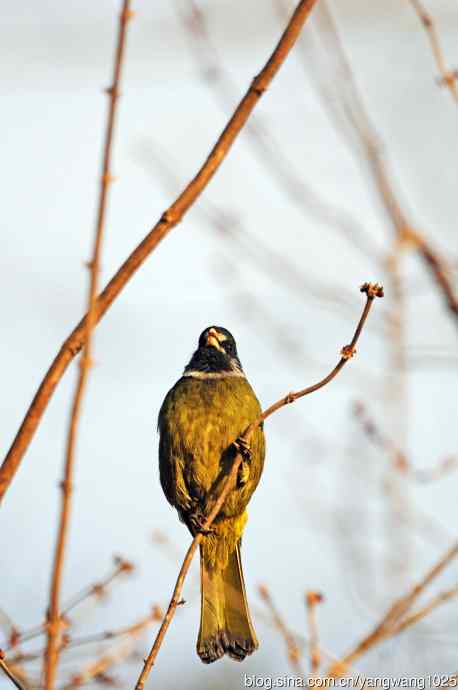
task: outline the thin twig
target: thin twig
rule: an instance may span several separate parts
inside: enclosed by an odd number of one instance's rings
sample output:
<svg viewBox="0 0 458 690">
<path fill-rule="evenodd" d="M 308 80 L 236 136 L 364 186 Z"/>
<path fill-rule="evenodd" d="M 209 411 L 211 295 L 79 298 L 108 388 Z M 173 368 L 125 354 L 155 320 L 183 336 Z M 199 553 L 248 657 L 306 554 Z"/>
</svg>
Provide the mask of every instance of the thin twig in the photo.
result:
<svg viewBox="0 0 458 690">
<path fill-rule="evenodd" d="M 436 65 L 441 76 L 441 84 L 447 87 L 458 104 L 458 76 L 456 70 L 449 70 L 447 67 L 444 53 L 442 47 L 439 33 L 437 28 L 436 23 L 431 15 L 425 8 L 419 0 L 409 0 L 412 6 L 417 14 L 427 33 Z"/>
<path fill-rule="evenodd" d="M 383 297 L 383 288 L 377 284 L 366 283 L 361 286 L 361 291 L 367 295 L 367 299 L 363 312 L 352 339 L 349 345 L 344 346 L 341 351 L 341 358 L 334 368 L 326 377 L 316 384 L 297 392 L 290 393 L 283 398 L 272 405 L 266 410 L 262 414 L 259 419 L 263 421 L 280 408 L 322 388 L 335 378 L 335 377 L 348 361 L 356 352 L 356 345 L 365 323 L 375 297 Z M 250 436 L 257 424 L 257 419 L 250 427 Z"/>
<path fill-rule="evenodd" d="M 101 655 L 102 656 L 91 662 L 82 670 L 74 674 L 70 680 L 61 690 L 73 690 L 86 684 L 93 679 L 98 677 L 105 673 L 112 665 L 120 663 L 132 653 L 134 641 L 147 629 L 154 623 L 161 620 L 162 614 L 159 608 L 155 606 L 149 615 L 129 627 L 112 633 L 110 637 L 122 637 L 127 638 L 120 644 Z"/>
<path fill-rule="evenodd" d="M 432 611 L 441 605 L 456 597 L 458 594 L 458 585 L 456 585 L 452 588 L 441 592 L 431 599 L 425 606 L 402 619 L 393 630 L 392 635 L 397 634 L 412 626 L 427 616 Z"/>
<path fill-rule="evenodd" d="M 321 656 L 319 643 L 318 628 L 316 617 L 316 613 L 317 605 L 323 602 L 323 597 L 320 592 L 312 591 L 307 592 L 305 597 L 307 610 L 307 615 L 309 635 L 309 647 L 310 669 L 311 675 L 316 675 L 319 671 L 321 660 Z"/>
<path fill-rule="evenodd" d="M 266 125 L 258 120 L 259 125 L 254 122 L 247 126 L 246 133 L 256 155 L 274 181 L 297 207 L 306 219 L 310 216 L 336 230 L 355 248 L 364 254 L 366 258 L 375 263 L 380 259 L 378 248 L 364 230 L 357 219 L 343 209 L 334 205 L 308 184 L 302 171 L 295 170 L 292 162 L 279 142 L 276 141 Z M 207 24 L 204 12 L 195 0 L 175 0 L 174 4 L 187 33 L 191 35 L 191 48 L 200 69 L 203 79 L 207 81 L 212 94 L 226 112 L 228 105 L 233 102 L 236 89 L 230 74 L 220 57 L 212 41 L 211 33 Z"/>
<path fill-rule="evenodd" d="M 101 598 L 106 592 L 108 587 L 118 578 L 122 575 L 132 572 L 134 565 L 129 561 L 119 556 L 115 556 L 114 560 L 115 562 L 114 568 L 102 579 L 86 587 L 72 597 L 62 606 L 61 619 L 68 623 L 67 616 L 69 612 L 82 603 L 92 598 Z M 21 643 L 34 639 L 45 632 L 47 623 L 45 622 L 23 631 L 20 630 L 16 627 L 12 627 L 8 643 L 4 648 L 4 652 L 16 647 Z"/>
<path fill-rule="evenodd" d="M 109 185 L 113 180 L 111 169 L 112 148 L 122 67 L 124 54 L 127 24 L 132 15 L 130 8 L 130 0 L 123 0 L 122 10 L 120 15 L 117 45 L 114 64 L 112 85 L 107 91 L 109 98 L 109 105 L 105 137 L 105 141 L 93 252 L 90 264 L 90 281 L 88 297 L 88 311 L 85 326 L 85 345 L 80 363 L 79 374 L 73 400 L 67 440 L 64 478 L 61 484 L 62 493 L 60 518 L 57 541 L 54 558 L 47 626 L 48 642 L 44 668 L 45 690 L 54 690 L 59 653 L 62 623 L 60 607 L 60 597 L 66 545 L 70 519 L 76 441 L 82 403 L 92 361 L 92 332 L 97 320 L 96 296 L 98 289 L 99 271 Z"/>
<path fill-rule="evenodd" d="M 310 298 L 316 299 L 326 308 L 332 308 L 333 312 L 340 314 L 352 310 L 353 306 L 352 297 L 345 288 L 339 286 L 333 287 L 318 278 L 306 275 L 292 262 L 277 250 L 273 250 L 264 242 L 262 237 L 253 238 L 242 218 L 208 200 L 203 204 L 199 204 L 195 211 L 205 218 L 213 234 L 215 230 L 227 241 L 237 245 L 236 249 L 239 262 L 241 256 L 266 273 L 270 280 L 275 280 L 287 285 L 305 301 L 309 302 Z M 177 184 L 176 165 L 170 154 L 158 155 L 159 145 L 154 141 L 154 160 L 160 172 L 160 179 L 165 188 L 175 188 Z M 142 154 L 146 148 L 142 145 Z M 149 160 L 153 157 L 148 156 Z"/>
<path fill-rule="evenodd" d="M 368 635 L 354 647 L 354 649 L 331 666 L 327 672 L 327 676 L 334 677 L 341 677 L 347 673 L 350 665 L 378 643 L 394 634 L 398 626 L 420 595 L 433 580 L 438 577 L 451 561 L 458 556 L 458 542 L 456 542 L 434 566 L 430 569 L 422 580 L 414 586 L 410 592 L 394 602 L 382 619 Z"/>
<path fill-rule="evenodd" d="M 404 452 L 389 438 L 380 430 L 379 426 L 374 419 L 370 417 L 364 404 L 357 402 L 354 407 L 355 416 L 361 424 L 362 429 L 375 446 L 388 453 L 394 458 L 395 466 L 401 473 L 406 474 L 416 482 L 422 484 L 432 482 L 442 478 L 450 472 L 458 468 L 458 456 L 451 456 L 446 458 L 430 469 L 420 470 L 414 468 Z"/>
<path fill-rule="evenodd" d="M 222 163 L 259 100 L 268 87 L 296 40 L 303 24 L 317 0 L 301 0 L 276 48 L 261 72 L 256 76 L 240 102 L 202 167 L 171 206 L 163 213 L 159 221 L 126 260 L 97 298 L 95 313 L 95 323 L 99 322 L 132 276 L 156 247 L 181 220 L 206 187 Z M 0 501 L 2 500 L 11 482 L 32 439 L 54 390 L 74 356 L 81 350 L 85 343 L 87 334 L 87 315 L 79 323 L 64 343 L 42 382 L 29 408 L 13 443 L 0 469 Z"/>
<path fill-rule="evenodd" d="M 71 637 L 64 634 L 60 651 L 65 652 L 74 648 L 93 644 L 131 635 L 135 636 L 139 632 L 152 622 L 161 622 L 163 615 L 159 606 L 155 605 L 148 616 L 141 619 L 132 625 L 117 629 L 104 631 L 79 637 Z M 38 650 L 30 653 L 25 653 L 19 652 L 9 658 L 10 663 L 21 663 L 32 661 L 43 657 L 45 650 Z"/>
<path fill-rule="evenodd" d="M 123 662 L 132 654 L 134 641 L 130 639 L 124 641 L 115 649 L 111 650 L 86 666 L 81 672 L 74 674 L 61 690 L 75 690 L 80 687 L 89 683 L 93 680 L 104 677 L 108 669 L 115 665 Z"/>
<path fill-rule="evenodd" d="M 253 433 L 260 424 L 279 409 L 294 402 L 298 399 L 316 391 L 328 384 L 339 372 L 356 351 L 356 345 L 370 310 L 375 297 L 383 297 L 383 288 L 377 284 L 366 283 L 360 288 L 367 298 L 363 311 L 350 344 L 342 348 L 340 360 L 334 369 L 321 381 L 298 392 L 290 393 L 276 402 L 259 415 L 244 431 L 241 438 L 248 443 Z M 203 537 L 202 533 L 198 533 L 194 538 L 187 552 L 180 570 L 169 605 L 153 645 L 136 684 L 136 690 L 143 690 L 147 678 L 152 668 L 169 626 L 174 616 L 177 607 L 182 603 L 181 594 L 186 576 L 197 548 Z M 207 516 L 202 528 L 203 532 L 207 531 L 219 513 L 228 495 L 236 483 L 239 466 L 243 459 L 241 453 L 237 451 L 230 473 L 217 482 L 216 492 L 218 496 Z M 213 505 L 211 496 L 207 506 Z M 222 482 L 222 488 L 220 492 L 219 491 Z"/>
<path fill-rule="evenodd" d="M 18 690 L 25 690 L 25 688 L 20 681 L 11 670 L 6 662 L 4 658 L 4 654 L 2 650 L 0 650 L 0 667 L 6 676 L 8 677 Z"/>
<path fill-rule="evenodd" d="M 349 93 L 341 95 L 343 108 L 348 122 L 357 135 L 370 167 L 379 197 L 387 214 L 391 221 L 401 249 L 411 248 L 417 250 L 440 291 L 449 310 L 458 325 L 458 299 L 450 279 L 450 272 L 445 259 L 438 254 L 427 239 L 409 220 L 402 207 L 393 177 L 386 162 L 380 136 L 367 111 L 333 17 L 327 2 L 323 0 L 320 4 L 320 12 L 318 16 L 324 21 L 327 34 L 332 40 L 332 55 L 337 57 L 340 64 L 342 89 L 346 89 Z"/>
<path fill-rule="evenodd" d="M 199 204 L 195 211 L 204 218 L 212 232 L 217 231 L 226 242 L 236 246 L 237 262 L 240 263 L 240 257 L 251 262 L 255 267 L 268 275 L 269 279 L 277 281 L 282 285 L 286 285 L 308 304 L 311 298 L 316 299 L 323 307 L 346 318 L 346 314 L 353 310 L 354 302 L 351 292 L 341 285 L 332 287 L 316 276 L 305 275 L 293 262 L 279 252 L 273 250 L 258 236 L 254 239 L 242 218 L 208 200 L 203 204 Z M 154 160 L 160 173 L 160 179 L 166 189 L 173 189 L 177 187 L 176 163 L 169 153 L 159 155 L 160 145 L 154 141 L 154 155 L 145 150 L 145 143 L 141 145 L 142 160 Z M 381 332 L 378 323 L 371 326 Z M 259 301 L 255 306 L 258 311 L 261 307 Z"/>
<path fill-rule="evenodd" d="M 105 595 L 108 587 L 118 578 L 122 575 L 132 573 L 135 567 L 131 562 L 119 556 L 114 556 L 114 567 L 110 573 L 99 581 L 86 587 L 72 597 L 62 608 L 62 615 L 66 615 L 77 606 L 91 597 L 101 598 Z"/>
<path fill-rule="evenodd" d="M 294 672 L 300 676 L 304 676 L 304 671 L 301 662 L 301 651 L 294 634 L 290 631 L 277 608 L 269 591 L 265 585 L 258 586 L 258 592 L 270 611 L 274 625 L 280 633 L 284 640 L 286 645 L 288 660 Z"/>
</svg>

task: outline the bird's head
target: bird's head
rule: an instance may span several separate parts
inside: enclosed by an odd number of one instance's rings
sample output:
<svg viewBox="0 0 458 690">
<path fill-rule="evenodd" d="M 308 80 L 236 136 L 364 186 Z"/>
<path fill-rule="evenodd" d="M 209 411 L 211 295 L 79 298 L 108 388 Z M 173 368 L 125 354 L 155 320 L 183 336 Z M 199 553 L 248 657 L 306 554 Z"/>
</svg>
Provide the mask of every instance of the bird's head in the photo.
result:
<svg viewBox="0 0 458 690">
<path fill-rule="evenodd" d="M 222 378 L 225 376 L 244 376 L 242 367 L 238 357 L 236 343 L 234 338 L 228 330 L 219 326 L 210 326 L 205 329 L 199 337 L 198 346 L 185 370 L 185 376 L 194 376 L 200 378 Z"/>
</svg>

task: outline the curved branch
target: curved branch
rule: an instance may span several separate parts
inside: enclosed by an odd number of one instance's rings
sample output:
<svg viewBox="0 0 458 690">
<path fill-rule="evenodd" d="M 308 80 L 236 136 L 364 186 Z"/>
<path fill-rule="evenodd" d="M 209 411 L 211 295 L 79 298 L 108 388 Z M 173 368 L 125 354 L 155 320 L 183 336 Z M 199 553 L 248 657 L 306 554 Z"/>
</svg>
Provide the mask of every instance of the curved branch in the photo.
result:
<svg viewBox="0 0 458 690">
<path fill-rule="evenodd" d="M 266 90 L 296 41 L 301 29 L 317 0 L 301 0 L 273 53 L 262 70 L 255 78 L 233 114 L 202 167 L 171 206 L 163 214 L 160 219 L 144 239 L 129 256 L 98 297 L 95 306 L 95 323 L 98 323 L 133 275 L 164 238 L 180 221 L 208 184 L 220 166 L 260 98 Z M 42 382 L 29 408 L 13 443 L 0 469 L 0 501 L 2 500 L 11 482 L 32 439 L 54 390 L 62 377 L 71 361 L 86 343 L 87 316 L 85 316 L 76 327 L 64 343 Z"/>
<path fill-rule="evenodd" d="M 295 393 L 290 393 L 272 405 L 263 412 L 249 425 L 240 438 L 248 443 L 256 428 L 265 420 L 280 408 L 322 388 L 336 376 L 346 363 L 355 353 L 355 348 L 375 297 L 383 297 L 383 288 L 377 284 L 365 283 L 360 289 L 368 296 L 363 311 L 350 344 L 342 348 L 340 360 L 331 372 L 319 382 Z M 153 645 L 137 682 L 134 690 L 143 690 L 147 678 L 152 668 L 169 626 L 174 616 L 177 607 L 182 603 L 181 594 L 186 576 L 197 548 L 203 538 L 203 534 L 199 533 L 193 539 L 182 564 L 169 605 Z M 235 485 L 239 467 L 243 460 L 242 453 L 238 449 L 230 472 L 223 481 L 223 487 L 220 493 L 216 490 L 218 496 L 202 527 L 202 532 L 207 532 L 213 522 L 218 515 L 229 493 Z M 241 448 L 241 444 L 236 444 L 237 449 Z M 212 505 L 210 500 L 207 505 Z"/>
</svg>

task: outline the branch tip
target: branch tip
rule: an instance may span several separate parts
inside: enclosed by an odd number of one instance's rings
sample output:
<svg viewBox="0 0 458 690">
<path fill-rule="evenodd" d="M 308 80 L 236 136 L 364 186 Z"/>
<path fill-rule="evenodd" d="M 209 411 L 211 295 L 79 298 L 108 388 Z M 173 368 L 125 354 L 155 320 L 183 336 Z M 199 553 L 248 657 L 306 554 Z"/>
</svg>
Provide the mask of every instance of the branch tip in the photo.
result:
<svg viewBox="0 0 458 690">
<path fill-rule="evenodd" d="M 267 586 L 263 584 L 259 584 L 258 587 L 258 592 L 262 599 L 266 600 L 266 601 L 270 599 L 270 595 Z"/>
<path fill-rule="evenodd" d="M 158 622 L 162 620 L 163 616 L 162 608 L 157 604 L 153 606 L 152 611 L 152 618 L 153 620 Z"/>
<path fill-rule="evenodd" d="M 311 607 L 324 602 L 324 597 L 322 593 L 318 591 L 306 591 L 305 595 L 307 606 Z"/>
<path fill-rule="evenodd" d="M 114 555 L 114 563 L 120 573 L 132 573 L 135 569 L 135 564 L 119 555 Z"/>
<path fill-rule="evenodd" d="M 382 285 L 378 283 L 365 282 L 360 288 L 360 292 L 365 293 L 369 299 L 374 299 L 375 297 L 382 298 L 384 297 L 384 289 Z"/>
</svg>

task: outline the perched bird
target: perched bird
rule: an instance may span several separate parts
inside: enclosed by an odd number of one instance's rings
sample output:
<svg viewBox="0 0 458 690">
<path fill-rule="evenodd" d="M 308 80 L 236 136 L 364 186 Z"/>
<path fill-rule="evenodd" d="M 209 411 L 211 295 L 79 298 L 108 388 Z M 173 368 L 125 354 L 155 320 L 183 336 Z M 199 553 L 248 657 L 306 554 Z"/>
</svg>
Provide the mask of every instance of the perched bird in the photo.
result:
<svg viewBox="0 0 458 690">
<path fill-rule="evenodd" d="M 245 376 L 238 356 L 234 338 L 225 328 L 213 326 L 204 330 L 199 339 L 198 346 L 183 374 L 166 396 L 159 413 L 158 426 L 160 435 L 159 454 L 160 481 L 167 499 L 176 509 L 193 536 L 200 532 L 204 534 L 200 546 L 201 600 L 201 619 L 196 651 L 204 663 L 211 663 L 226 654 L 239 661 L 259 647 L 251 620 L 247 602 L 240 554 L 241 538 L 247 519 L 246 507 L 260 479 L 265 455 L 264 433 L 260 425 L 251 436 L 249 449 L 244 449 L 243 460 L 238 472 L 237 484 L 228 496 L 219 514 L 207 532 L 202 531 L 208 510 L 207 501 L 210 495 L 215 498 L 215 490 L 231 469 L 238 446 L 234 444 L 245 429 L 261 412 L 260 404 Z"/>
</svg>

